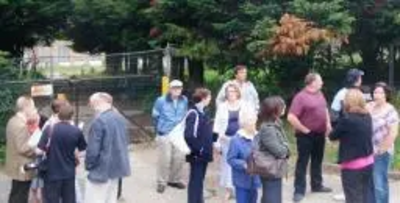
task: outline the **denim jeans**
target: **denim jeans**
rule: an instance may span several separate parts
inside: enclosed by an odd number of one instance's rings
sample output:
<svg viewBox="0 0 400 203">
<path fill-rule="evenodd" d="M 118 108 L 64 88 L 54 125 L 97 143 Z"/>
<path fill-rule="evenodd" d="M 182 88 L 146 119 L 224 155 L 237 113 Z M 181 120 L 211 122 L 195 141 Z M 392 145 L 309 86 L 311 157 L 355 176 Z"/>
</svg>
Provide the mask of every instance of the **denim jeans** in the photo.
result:
<svg viewBox="0 0 400 203">
<path fill-rule="evenodd" d="M 388 174 L 391 163 L 391 161 L 392 157 L 390 153 L 386 152 L 386 153 L 378 155 L 375 156 L 374 170 L 373 174 L 375 190 L 376 203 L 389 203 L 389 191 Z"/>
<path fill-rule="evenodd" d="M 257 188 L 249 189 L 245 188 L 235 187 L 236 199 L 236 203 L 257 203 L 258 195 L 258 193 Z"/>
<path fill-rule="evenodd" d="M 194 162 L 190 162 L 190 173 L 188 189 L 188 203 L 204 203 L 204 198 L 203 194 L 204 188 L 204 181 L 207 169 L 208 163 L 206 162 L 196 161 L 192 161 Z"/>
</svg>

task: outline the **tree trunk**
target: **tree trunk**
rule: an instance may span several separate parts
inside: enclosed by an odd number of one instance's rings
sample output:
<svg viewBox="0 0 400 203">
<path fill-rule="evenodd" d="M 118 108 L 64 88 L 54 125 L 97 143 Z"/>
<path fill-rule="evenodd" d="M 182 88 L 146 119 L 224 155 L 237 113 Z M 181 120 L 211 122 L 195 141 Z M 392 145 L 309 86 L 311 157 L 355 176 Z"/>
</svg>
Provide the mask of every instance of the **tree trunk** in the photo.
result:
<svg viewBox="0 0 400 203">
<path fill-rule="evenodd" d="M 198 60 L 190 59 L 189 62 L 189 75 L 188 88 L 189 90 L 193 90 L 198 87 L 200 87 L 204 85 L 204 64 L 202 60 Z"/>
</svg>

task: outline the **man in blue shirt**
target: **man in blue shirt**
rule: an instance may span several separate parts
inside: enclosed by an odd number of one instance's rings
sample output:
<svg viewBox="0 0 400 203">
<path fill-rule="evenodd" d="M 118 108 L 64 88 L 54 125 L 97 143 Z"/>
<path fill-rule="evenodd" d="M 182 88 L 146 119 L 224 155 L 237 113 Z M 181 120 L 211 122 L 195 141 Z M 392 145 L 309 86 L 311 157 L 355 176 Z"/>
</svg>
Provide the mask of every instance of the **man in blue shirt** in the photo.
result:
<svg viewBox="0 0 400 203">
<path fill-rule="evenodd" d="M 179 124 L 185 116 L 188 108 L 188 102 L 186 97 L 182 95 L 183 82 L 174 79 L 169 85 L 169 91 L 167 95 L 158 98 L 155 103 L 152 111 L 152 115 L 157 135 L 156 139 L 158 151 L 157 181 L 157 192 L 162 193 L 165 191 L 166 185 L 180 189 L 184 189 L 186 187 L 182 182 L 182 171 L 185 160 L 185 155 L 180 152 L 168 139 L 167 136 L 177 124 Z"/>
<path fill-rule="evenodd" d="M 88 172 L 88 180 L 86 184 L 85 195 L 85 203 L 117 203 L 118 184 L 118 180 L 131 174 L 128 147 L 128 137 L 126 123 L 124 119 L 113 107 L 113 97 L 107 93 L 101 92 L 93 94 L 90 98 L 90 105 L 96 112 L 95 118 L 89 131 L 88 140 L 88 147 L 86 152 L 85 165 L 86 169 Z"/>
</svg>

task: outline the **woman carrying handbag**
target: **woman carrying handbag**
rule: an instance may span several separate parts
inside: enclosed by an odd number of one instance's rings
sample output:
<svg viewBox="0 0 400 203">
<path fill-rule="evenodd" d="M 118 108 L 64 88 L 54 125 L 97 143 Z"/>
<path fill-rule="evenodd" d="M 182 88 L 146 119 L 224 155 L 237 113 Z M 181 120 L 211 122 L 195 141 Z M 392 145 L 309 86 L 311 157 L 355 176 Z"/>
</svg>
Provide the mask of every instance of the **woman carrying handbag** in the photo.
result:
<svg viewBox="0 0 400 203">
<path fill-rule="evenodd" d="M 287 174 L 287 160 L 290 155 L 289 146 L 287 138 L 280 121 L 280 116 L 284 114 L 285 104 L 282 98 L 277 96 L 269 97 L 264 100 L 261 105 L 261 111 L 259 117 L 259 122 L 261 123 L 259 132 L 254 142 L 254 146 L 253 153 L 248 161 L 248 169 L 249 173 L 260 175 L 262 184 L 262 203 L 282 203 L 282 177 Z"/>
<path fill-rule="evenodd" d="M 212 153 L 213 141 L 212 126 L 208 116 L 205 111 L 205 108 L 210 104 L 211 98 L 211 93 L 208 89 L 202 88 L 197 88 L 192 96 L 192 100 L 194 105 L 188 112 L 186 119 L 186 124 L 184 133 L 185 139 L 190 149 L 191 153 L 185 158 L 190 165 L 190 172 L 188 190 L 188 203 L 204 203 L 204 198 L 203 194 L 204 188 L 204 181 L 208 165 L 213 160 Z"/>
</svg>

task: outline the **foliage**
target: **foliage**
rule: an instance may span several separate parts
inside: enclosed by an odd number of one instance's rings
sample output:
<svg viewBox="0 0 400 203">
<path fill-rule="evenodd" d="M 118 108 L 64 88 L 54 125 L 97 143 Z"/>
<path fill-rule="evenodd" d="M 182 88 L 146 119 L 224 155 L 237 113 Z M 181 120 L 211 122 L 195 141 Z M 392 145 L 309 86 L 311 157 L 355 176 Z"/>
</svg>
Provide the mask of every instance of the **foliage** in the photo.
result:
<svg viewBox="0 0 400 203">
<path fill-rule="evenodd" d="M 277 29 L 271 43 L 273 53 L 279 55 L 298 55 L 296 56 L 306 55 L 310 49 L 312 43 L 323 41 L 329 41 L 332 37 L 333 34 L 329 33 L 326 29 L 312 28 L 312 22 L 308 22 L 295 16 L 287 14 L 284 14 L 280 21 L 280 25 Z"/>
<path fill-rule="evenodd" d="M 67 23 L 67 19 L 70 15 L 73 1 L 57 0 L 47 1 L 49 0 L 20 0 L 16 1 L 8 0 L 2 0 L 0 3 L 0 50 L 9 52 L 11 56 L 18 57 L 22 56 L 24 49 L 32 47 L 38 44 L 48 44 L 54 40 L 54 38 L 60 35 L 60 31 L 64 30 Z"/>
<path fill-rule="evenodd" d="M 138 50 L 143 50 L 149 48 L 148 38 L 150 30 L 150 25 L 147 19 L 144 15 L 144 9 L 150 6 L 150 1 L 132 0 L 121 0 L 117 1 L 111 0 L 74 0 L 73 14 L 70 18 L 70 26 L 66 34 L 69 39 L 74 40 L 73 48 L 78 51 L 96 53 L 106 52 L 108 53 L 129 51 Z"/>
<path fill-rule="evenodd" d="M 5 130 L 6 123 L 13 113 L 13 107 L 16 99 L 19 95 L 20 91 L 20 87 L 7 84 L 8 85 L 2 84 L 0 90 L 0 99 L 1 97 L 0 104 L 0 143 L 4 142 L 4 138 Z M 6 80 L 19 79 L 19 74 L 17 70 L 13 65 L 11 61 L 7 58 L 8 54 L 4 52 L 0 52 L 0 79 L 3 83 Z M 1 143 L 0 146 L 1 149 Z M 0 157 L 1 159 L 1 154 Z"/>
</svg>

